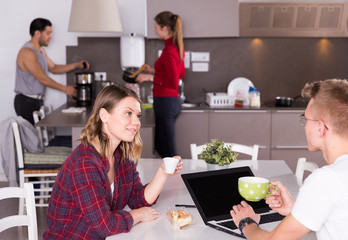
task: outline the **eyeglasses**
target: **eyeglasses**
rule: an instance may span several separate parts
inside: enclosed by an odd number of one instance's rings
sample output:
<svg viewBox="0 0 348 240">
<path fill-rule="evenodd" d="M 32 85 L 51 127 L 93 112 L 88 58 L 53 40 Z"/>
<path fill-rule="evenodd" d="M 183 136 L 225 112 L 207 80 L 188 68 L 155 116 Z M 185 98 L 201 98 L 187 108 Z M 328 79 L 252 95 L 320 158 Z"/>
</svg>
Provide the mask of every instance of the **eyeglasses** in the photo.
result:
<svg viewBox="0 0 348 240">
<path fill-rule="evenodd" d="M 305 126 L 307 121 L 313 121 L 318 122 L 322 120 L 318 120 L 310 119 L 306 118 L 304 113 L 303 113 L 299 115 L 299 122 L 304 128 Z M 329 130 L 325 123 L 324 124 L 325 128 L 328 130 Z"/>
</svg>

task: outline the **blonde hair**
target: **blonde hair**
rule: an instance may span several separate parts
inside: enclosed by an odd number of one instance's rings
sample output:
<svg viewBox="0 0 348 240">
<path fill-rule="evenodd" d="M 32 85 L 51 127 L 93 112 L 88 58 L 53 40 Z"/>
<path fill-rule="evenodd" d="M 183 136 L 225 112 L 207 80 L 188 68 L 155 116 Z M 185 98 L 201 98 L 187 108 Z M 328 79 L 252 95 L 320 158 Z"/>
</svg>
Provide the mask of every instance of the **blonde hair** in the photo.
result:
<svg viewBox="0 0 348 240">
<path fill-rule="evenodd" d="M 103 132 L 103 124 L 100 118 L 99 112 L 103 107 L 107 112 L 111 113 L 114 107 L 123 99 L 127 97 L 133 97 L 140 103 L 140 99 L 134 91 L 122 86 L 116 85 L 110 85 L 101 90 L 96 99 L 93 108 L 91 116 L 89 119 L 87 124 L 81 132 L 81 143 L 86 145 L 89 143 L 94 146 L 102 158 L 106 156 L 109 151 L 109 146 L 110 142 L 109 138 L 105 132 Z M 118 147 L 121 157 L 121 162 L 128 158 L 136 163 L 140 158 L 142 146 L 142 141 L 139 132 L 137 132 L 132 142 L 123 142 L 122 140 Z"/>
<path fill-rule="evenodd" d="M 184 56 L 184 47 L 183 40 L 182 25 L 182 21 L 179 15 L 173 14 L 174 13 L 168 11 L 164 11 L 164 12 L 159 13 L 155 18 L 156 23 L 162 28 L 166 25 L 169 29 L 171 34 L 173 34 L 173 41 L 174 43 L 177 47 L 179 52 L 180 60 L 181 61 L 183 60 Z"/>
<path fill-rule="evenodd" d="M 313 100 L 313 108 L 318 118 L 320 116 L 321 120 L 325 121 L 331 125 L 329 128 L 333 130 L 335 133 L 340 135 L 347 134 L 348 130 L 348 81 L 339 79 L 327 79 L 329 80 L 318 81 L 306 84 L 303 89 L 301 93 L 303 97 L 312 98 Z"/>
</svg>

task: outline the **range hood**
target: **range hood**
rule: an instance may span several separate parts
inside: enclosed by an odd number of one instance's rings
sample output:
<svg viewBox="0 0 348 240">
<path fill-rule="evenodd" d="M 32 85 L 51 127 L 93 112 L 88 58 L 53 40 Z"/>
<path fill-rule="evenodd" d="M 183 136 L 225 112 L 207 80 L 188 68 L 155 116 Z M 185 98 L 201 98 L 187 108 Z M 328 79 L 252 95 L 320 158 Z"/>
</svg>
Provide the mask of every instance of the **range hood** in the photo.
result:
<svg viewBox="0 0 348 240">
<path fill-rule="evenodd" d="M 348 37 L 347 25 L 348 9 L 348 1 L 318 0 L 314 1 L 304 0 L 300 1 L 296 0 L 280 1 L 268 0 L 239 0 L 239 34 L 243 37 Z"/>
</svg>

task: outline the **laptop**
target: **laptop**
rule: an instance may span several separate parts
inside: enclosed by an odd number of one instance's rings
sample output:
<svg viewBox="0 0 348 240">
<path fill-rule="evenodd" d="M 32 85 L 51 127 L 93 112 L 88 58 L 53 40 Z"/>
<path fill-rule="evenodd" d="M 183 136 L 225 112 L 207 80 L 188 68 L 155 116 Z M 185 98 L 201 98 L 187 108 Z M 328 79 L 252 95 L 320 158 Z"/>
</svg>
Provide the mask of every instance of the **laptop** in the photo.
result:
<svg viewBox="0 0 348 240">
<path fill-rule="evenodd" d="M 237 167 L 222 170 L 198 172 L 185 174 L 181 175 L 184 182 L 202 218 L 206 225 L 233 235 L 243 238 L 238 228 L 234 223 L 230 214 L 233 205 L 239 204 L 243 200 L 238 191 L 238 178 L 245 176 L 255 176 L 249 167 Z M 265 199 L 258 202 L 251 202 L 247 201 L 253 208 L 255 212 L 261 215 L 261 219 L 260 224 L 279 221 L 285 217 L 271 210 L 265 202 Z"/>
</svg>

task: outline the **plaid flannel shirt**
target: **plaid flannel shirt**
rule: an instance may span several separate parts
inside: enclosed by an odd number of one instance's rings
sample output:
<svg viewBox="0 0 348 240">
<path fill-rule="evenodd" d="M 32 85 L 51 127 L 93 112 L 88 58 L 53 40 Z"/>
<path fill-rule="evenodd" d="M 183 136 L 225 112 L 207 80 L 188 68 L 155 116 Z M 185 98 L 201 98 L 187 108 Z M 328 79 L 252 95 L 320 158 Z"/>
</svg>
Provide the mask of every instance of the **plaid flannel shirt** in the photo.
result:
<svg viewBox="0 0 348 240">
<path fill-rule="evenodd" d="M 46 222 L 48 229 L 43 235 L 43 239 L 104 239 L 108 236 L 124 232 L 129 232 L 133 225 L 133 219 L 129 212 L 122 209 L 127 205 L 132 209 L 139 208 L 145 206 L 151 206 L 146 201 L 144 197 L 145 186 L 141 183 L 135 163 L 127 159 L 125 162 L 121 162 L 118 150 L 114 152 L 115 164 L 115 169 L 114 190 L 113 197 L 107 174 L 109 170 L 109 163 L 107 158 L 102 158 L 91 144 L 87 146 L 80 144 L 71 154 L 63 164 L 61 169 L 58 174 L 53 188 L 47 213 Z"/>
</svg>

